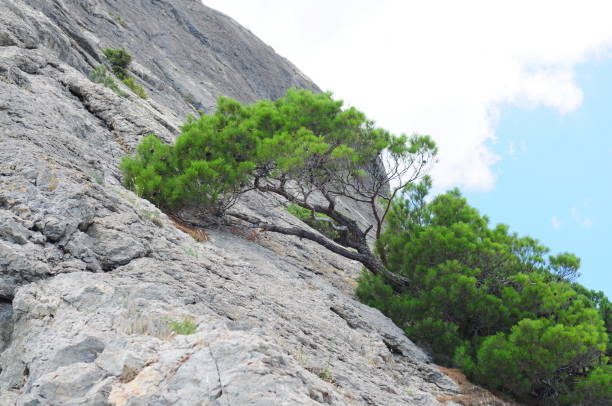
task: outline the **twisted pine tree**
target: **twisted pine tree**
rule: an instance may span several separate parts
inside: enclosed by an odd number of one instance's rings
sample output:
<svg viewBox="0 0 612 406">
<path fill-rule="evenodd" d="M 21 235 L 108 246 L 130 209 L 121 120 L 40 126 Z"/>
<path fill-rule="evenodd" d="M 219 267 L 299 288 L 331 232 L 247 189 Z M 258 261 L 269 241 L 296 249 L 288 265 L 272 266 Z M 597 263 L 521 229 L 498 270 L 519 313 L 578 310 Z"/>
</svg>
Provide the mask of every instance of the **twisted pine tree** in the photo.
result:
<svg viewBox="0 0 612 406">
<path fill-rule="evenodd" d="M 176 214 L 183 207 L 197 207 L 205 215 L 238 217 L 267 231 L 299 236 L 314 241 L 334 252 L 360 262 L 375 274 L 383 275 L 388 282 L 399 289 L 407 281 L 388 271 L 369 246 L 367 240 L 369 234 L 379 237 L 394 197 L 405 187 L 423 176 L 434 161 L 436 146 L 428 136 L 395 136 L 376 126 L 363 113 L 352 107 L 344 109 L 342 101 L 333 100 L 329 93 L 315 94 L 309 91 L 290 89 L 286 96 L 274 101 L 262 101 L 246 106 L 232 99 L 220 97 L 216 113 L 188 119 L 174 145 L 165 145 L 153 134 L 143 139 L 134 156 L 125 158 L 122 165 L 127 185 L 168 212 Z M 302 228 L 283 227 L 228 211 L 240 194 L 253 189 L 274 194 L 297 206 L 310 211 L 313 219 L 330 222 L 338 233 L 336 238 L 309 231 Z M 362 229 L 354 219 L 338 210 L 338 198 L 352 199 L 370 208 L 374 223 Z"/>
</svg>

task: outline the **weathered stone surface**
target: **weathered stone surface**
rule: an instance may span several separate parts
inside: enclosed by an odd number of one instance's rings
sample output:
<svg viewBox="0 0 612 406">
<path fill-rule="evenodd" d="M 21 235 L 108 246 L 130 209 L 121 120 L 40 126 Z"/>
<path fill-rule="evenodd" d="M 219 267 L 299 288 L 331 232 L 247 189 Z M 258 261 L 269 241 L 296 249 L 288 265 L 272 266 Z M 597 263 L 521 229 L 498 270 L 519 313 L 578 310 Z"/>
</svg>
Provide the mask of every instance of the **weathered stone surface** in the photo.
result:
<svg viewBox="0 0 612 406">
<path fill-rule="evenodd" d="M 0 405 L 400 405 L 437 405 L 436 396 L 455 393 L 458 389 L 390 320 L 352 298 L 361 266 L 297 238 L 263 234 L 235 227 L 207 230 L 209 241 L 201 244 L 177 229 L 158 209 L 121 186 L 119 165 L 121 157 L 131 152 L 143 135 L 154 133 L 171 143 L 187 113 L 199 109 L 210 110 L 218 93 L 246 101 L 280 96 L 290 85 L 317 89 L 312 82 L 234 21 L 191 0 L 5 0 L 0 3 Z M 151 98 L 143 101 L 130 93 L 126 99 L 88 80 L 86 74 L 102 60 L 100 49 L 106 47 L 126 47 L 134 57 L 133 74 L 140 78 Z M 272 197 L 252 192 L 239 203 L 236 210 L 283 224 L 305 225 L 282 209 Z M 171 323 L 187 320 L 198 325 L 195 334 L 176 336 Z M 355 206 L 349 209 L 364 222 L 369 221 Z"/>
<path fill-rule="evenodd" d="M 6 346 L 8 346 L 12 332 L 13 327 L 12 314 L 12 306 L 8 303 L 4 303 L 0 302 L 0 352 L 3 351 Z"/>
<path fill-rule="evenodd" d="M 0 238 L 7 241 L 18 244 L 26 244 L 32 233 L 18 221 L 18 219 L 9 212 L 5 210 L 0 210 Z"/>
<path fill-rule="evenodd" d="M 315 85 L 294 66 L 230 18 L 202 5 L 199 0 L 70 0 L 56 1 L 40 0 L 6 0 L 15 7 L 1 22 L 6 23 L 8 43 L 13 38 L 20 38 L 19 44 L 40 44 L 41 40 L 65 62 L 85 73 L 102 60 L 101 48 L 126 48 L 134 58 L 133 71 L 144 83 L 145 88 L 155 101 L 164 106 L 172 106 L 172 110 L 181 116 L 196 109 L 211 111 L 214 107 L 217 96 L 221 94 L 249 102 L 262 98 L 279 98 L 290 86 L 317 89 Z M 41 24 L 33 12 L 17 5 L 24 2 L 50 19 Z M 24 26 L 10 21 L 10 16 L 35 28 L 26 31 Z"/>
</svg>

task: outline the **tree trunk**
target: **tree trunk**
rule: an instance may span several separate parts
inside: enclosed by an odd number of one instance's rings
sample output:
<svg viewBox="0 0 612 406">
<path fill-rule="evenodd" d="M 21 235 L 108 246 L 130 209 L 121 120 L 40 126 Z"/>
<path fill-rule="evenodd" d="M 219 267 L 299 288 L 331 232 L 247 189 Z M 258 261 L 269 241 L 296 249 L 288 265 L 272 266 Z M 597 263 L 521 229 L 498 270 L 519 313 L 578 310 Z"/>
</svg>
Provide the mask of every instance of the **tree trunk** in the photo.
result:
<svg viewBox="0 0 612 406">
<path fill-rule="evenodd" d="M 333 252 L 346 258 L 358 261 L 372 273 L 383 277 L 387 283 L 391 285 L 395 291 L 400 292 L 405 291 L 408 286 L 408 280 L 402 276 L 389 271 L 371 251 L 367 244 L 360 244 L 356 247 L 357 253 L 337 244 L 324 236 L 298 227 L 283 227 L 268 223 L 264 223 L 243 214 L 230 212 L 226 214 L 247 222 L 263 230 L 288 235 L 292 235 L 315 242 Z"/>
</svg>

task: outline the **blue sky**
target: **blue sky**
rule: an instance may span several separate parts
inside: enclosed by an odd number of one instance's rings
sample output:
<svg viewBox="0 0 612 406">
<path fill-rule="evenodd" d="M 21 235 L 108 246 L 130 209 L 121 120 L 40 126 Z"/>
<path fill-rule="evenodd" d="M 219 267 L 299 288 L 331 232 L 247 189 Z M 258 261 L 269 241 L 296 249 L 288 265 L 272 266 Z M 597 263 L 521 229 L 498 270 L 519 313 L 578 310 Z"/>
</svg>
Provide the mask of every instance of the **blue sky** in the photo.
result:
<svg viewBox="0 0 612 406">
<path fill-rule="evenodd" d="M 496 132 L 497 142 L 491 147 L 502 159 L 492 167 L 497 180 L 493 190 L 463 193 L 471 204 L 490 217 L 493 223 L 505 223 L 521 235 L 530 235 L 552 249 L 553 253 L 568 251 L 582 258 L 582 275 L 580 282 L 591 289 L 602 290 L 612 298 L 612 187 L 610 177 L 612 173 L 612 59 L 578 65 L 576 69 L 576 82 L 583 91 L 582 104 L 576 110 L 562 114 L 550 108 L 523 109 L 514 107 L 502 107 Z"/>
</svg>

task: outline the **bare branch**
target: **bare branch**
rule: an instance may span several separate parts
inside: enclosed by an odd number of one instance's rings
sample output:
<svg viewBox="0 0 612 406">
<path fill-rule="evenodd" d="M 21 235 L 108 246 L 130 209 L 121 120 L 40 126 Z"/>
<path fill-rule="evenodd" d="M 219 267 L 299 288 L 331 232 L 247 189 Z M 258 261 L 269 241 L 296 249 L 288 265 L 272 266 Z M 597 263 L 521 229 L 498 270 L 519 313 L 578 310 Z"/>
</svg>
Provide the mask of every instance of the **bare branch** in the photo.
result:
<svg viewBox="0 0 612 406">
<path fill-rule="evenodd" d="M 394 273 L 387 270 L 384 266 L 371 252 L 367 247 L 365 252 L 355 252 L 339 245 L 327 238 L 323 236 L 298 227 L 282 227 L 277 225 L 261 222 L 257 219 L 240 213 L 228 212 L 228 215 L 242 220 L 266 231 L 295 236 L 315 242 L 333 252 L 349 259 L 355 260 L 361 263 L 370 271 L 375 274 L 383 277 L 396 291 L 400 292 L 406 289 L 409 285 L 409 281 L 400 275 Z"/>
</svg>

